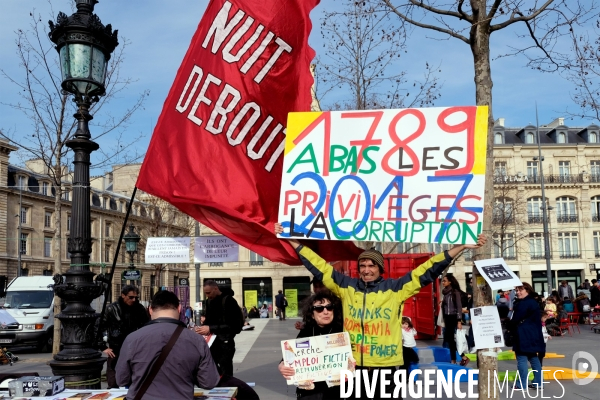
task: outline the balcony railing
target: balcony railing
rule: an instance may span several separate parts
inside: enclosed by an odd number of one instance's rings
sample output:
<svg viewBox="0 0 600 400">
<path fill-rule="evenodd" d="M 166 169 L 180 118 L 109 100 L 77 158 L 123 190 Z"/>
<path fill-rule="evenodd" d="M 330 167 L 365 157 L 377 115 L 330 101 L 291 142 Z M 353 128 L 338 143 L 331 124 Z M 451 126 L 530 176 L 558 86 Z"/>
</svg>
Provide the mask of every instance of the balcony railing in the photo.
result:
<svg viewBox="0 0 600 400">
<path fill-rule="evenodd" d="M 265 263 L 261 260 L 259 261 L 250 261 L 250 265 L 253 266 L 257 266 L 262 265 Z"/>
<path fill-rule="evenodd" d="M 568 174 L 570 175 L 563 174 L 565 175 L 544 175 L 545 184 L 546 183 L 579 183 L 583 182 L 582 175 L 574 175 Z"/>
<path fill-rule="evenodd" d="M 557 222 L 560 223 L 574 223 L 578 222 L 578 216 L 576 215 L 558 215 L 557 218 Z"/>
<path fill-rule="evenodd" d="M 600 258 L 600 253 L 595 253 L 595 258 Z"/>
<path fill-rule="evenodd" d="M 591 174 L 589 177 L 589 182 L 595 183 L 599 183 L 600 181 L 600 174 Z"/>
<path fill-rule="evenodd" d="M 560 255 L 560 259 L 579 259 L 581 258 L 581 254 L 571 253 L 567 254 L 562 254 Z"/>
<path fill-rule="evenodd" d="M 538 224 L 543 223 L 543 216 L 541 215 L 532 214 L 528 214 L 528 223 L 533 224 Z"/>
<path fill-rule="evenodd" d="M 514 224 L 515 221 L 514 216 L 509 216 L 495 215 L 497 216 L 493 216 L 492 223 L 497 225 L 506 224 Z"/>
<path fill-rule="evenodd" d="M 593 215 L 592 217 L 592 221 L 595 222 L 600 222 L 600 216 L 597 215 Z"/>
<path fill-rule="evenodd" d="M 541 254 L 543 255 L 534 254 L 536 255 L 531 255 L 530 258 L 532 260 L 538 260 L 545 259 L 545 255 Z"/>
</svg>

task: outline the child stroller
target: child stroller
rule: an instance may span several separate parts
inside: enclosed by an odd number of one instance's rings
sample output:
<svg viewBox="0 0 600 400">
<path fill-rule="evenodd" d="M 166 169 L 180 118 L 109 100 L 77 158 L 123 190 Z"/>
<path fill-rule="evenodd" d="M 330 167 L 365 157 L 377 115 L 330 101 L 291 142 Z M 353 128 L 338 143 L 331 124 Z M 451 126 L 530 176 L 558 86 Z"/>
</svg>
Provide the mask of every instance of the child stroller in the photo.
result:
<svg viewBox="0 0 600 400">
<path fill-rule="evenodd" d="M 6 348 L 0 348 L 0 364 L 4 365 L 5 364 L 9 364 L 12 366 L 14 362 L 18 361 L 20 357 L 13 355 L 9 350 L 8 352 Z"/>
</svg>

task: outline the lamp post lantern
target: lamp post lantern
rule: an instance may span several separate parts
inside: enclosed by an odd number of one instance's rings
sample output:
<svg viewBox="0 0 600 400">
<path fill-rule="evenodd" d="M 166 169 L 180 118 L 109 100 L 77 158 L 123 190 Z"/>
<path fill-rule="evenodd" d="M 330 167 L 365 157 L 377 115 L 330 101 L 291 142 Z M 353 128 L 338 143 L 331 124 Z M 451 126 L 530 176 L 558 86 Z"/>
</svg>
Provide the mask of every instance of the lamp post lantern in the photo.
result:
<svg viewBox="0 0 600 400">
<path fill-rule="evenodd" d="M 130 263 L 129 268 L 133 270 L 135 268 L 134 263 L 134 256 L 137 252 L 138 241 L 139 242 L 141 238 L 134 230 L 134 225 L 130 223 L 129 232 L 124 235 L 124 239 L 127 253 L 129 254 L 130 259 Z"/>
<path fill-rule="evenodd" d="M 69 17 L 60 11 L 56 23 L 49 21 L 50 30 L 49 36 L 59 54 L 63 93 L 72 93 L 78 110 L 74 115 L 79 124 L 73 138 L 65 143 L 74 153 L 74 167 L 71 227 L 67 245 L 71 258 L 70 268 L 64 275 L 64 280 L 59 276 L 55 276 L 54 292 L 68 304 L 57 317 L 62 322 L 61 343 L 63 347 L 50 363 L 54 375 L 64 376 L 66 388 L 89 389 L 100 389 L 101 372 L 104 362 L 101 352 L 92 347 L 95 323 L 99 315 L 90 305 L 91 301 L 101 295 L 104 288 L 102 282 L 93 282 L 94 275 L 89 266 L 90 255 L 92 248 L 90 214 L 90 154 L 99 148 L 98 144 L 92 141 L 88 123 L 92 118 L 89 112 L 91 105 L 104 95 L 107 65 L 112 53 L 118 44 L 117 31 L 113 31 L 111 25 L 104 26 L 97 15 L 93 13 L 97 0 L 75 0 L 77 11 Z"/>
</svg>

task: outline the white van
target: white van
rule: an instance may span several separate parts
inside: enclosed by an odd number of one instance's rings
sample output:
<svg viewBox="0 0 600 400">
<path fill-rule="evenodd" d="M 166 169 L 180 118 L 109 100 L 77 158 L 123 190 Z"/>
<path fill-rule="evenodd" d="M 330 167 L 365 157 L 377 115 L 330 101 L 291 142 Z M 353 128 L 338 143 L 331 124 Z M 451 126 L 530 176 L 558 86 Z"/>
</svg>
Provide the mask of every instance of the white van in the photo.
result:
<svg viewBox="0 0 600 400">
<path fill-rule="evenodd" d="M 11 346 L 36 346 L 39 351 L 51 351 L 53 338 L 54 320 L 53 305 L 54 307 L 54 291 L 47 286 L 54 284 L 53 277 L 49 276 L 29 276 L 14 278 L 8 286 L 3 307 L 7 312 L 17 320 L 18 324 L 13 323 L 5 326 L 0 326 L 0 346 L 6 347 Z"/>
</svg>

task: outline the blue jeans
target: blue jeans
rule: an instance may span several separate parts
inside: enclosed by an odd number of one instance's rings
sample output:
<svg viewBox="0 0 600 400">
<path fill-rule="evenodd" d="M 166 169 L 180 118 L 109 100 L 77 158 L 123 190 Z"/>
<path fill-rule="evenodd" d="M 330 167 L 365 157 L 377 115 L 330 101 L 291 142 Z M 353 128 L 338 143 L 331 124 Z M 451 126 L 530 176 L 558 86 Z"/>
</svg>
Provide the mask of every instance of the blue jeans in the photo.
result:
<svg viewBox="0 0 600 400">
<path fill-rule="evenodd" d="M 538 388 L 541 388 L 542 376 L 542 367 L 539 359 L 536 353 L 516 353 L 517 365 L 520 381 L 521 382 L 515 382 L 515 385 L 523 389 L 526 389 L 528 385 L 527 377 L 528 373 L 528 362 L 531 366 L 534 379 L 532 383 L 538 385 Z"/>
</svg>

